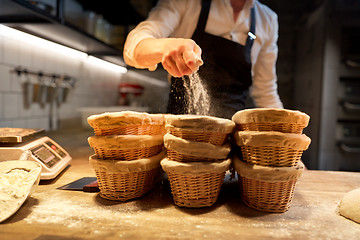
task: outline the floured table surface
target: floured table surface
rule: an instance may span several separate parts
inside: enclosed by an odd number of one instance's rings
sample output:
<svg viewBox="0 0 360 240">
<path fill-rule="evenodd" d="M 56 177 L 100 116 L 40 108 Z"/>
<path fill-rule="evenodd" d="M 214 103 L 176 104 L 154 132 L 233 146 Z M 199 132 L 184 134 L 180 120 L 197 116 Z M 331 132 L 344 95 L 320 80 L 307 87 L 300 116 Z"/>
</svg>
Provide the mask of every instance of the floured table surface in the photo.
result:
<svg viewBox="0 0 360 240">
<path fill-rule="evenodd" d="M 141 198 L 123 203 L 102 199 L 98 193 L 87 193 L 79 191 L 59 190 L 57 188 L 83 177 L 96 176 L 87 159 L 93 152 L 79 134 L 73 139 L 77 144 L 59 136 L 51 136 L 55 141 L 69 144 L 67 149 L 73 157 L 71 167 L 53 181 L 41 182 L 39 187 L 24 204 L 17 213 L 0 225 L 0 235 L 2 240 L 15 239 L 145 239 L 255 239 L 357 239 L 360 234 L 360 225 L 339 215 L 337 207 L 344 194 L 360 186 L 360 173 L 349 172 L 305 171 L 296 186 L 294 198 L 289 211 L 278 214 L 261 212 L 249 208 L 242 202 L 236 179 L 231 181 L 227 175 L 217 203 L 210 208 L 196 209 L 180 208 L 174 205 L 170 190 L 169 182 L 165 180 Z"/>
</svg>

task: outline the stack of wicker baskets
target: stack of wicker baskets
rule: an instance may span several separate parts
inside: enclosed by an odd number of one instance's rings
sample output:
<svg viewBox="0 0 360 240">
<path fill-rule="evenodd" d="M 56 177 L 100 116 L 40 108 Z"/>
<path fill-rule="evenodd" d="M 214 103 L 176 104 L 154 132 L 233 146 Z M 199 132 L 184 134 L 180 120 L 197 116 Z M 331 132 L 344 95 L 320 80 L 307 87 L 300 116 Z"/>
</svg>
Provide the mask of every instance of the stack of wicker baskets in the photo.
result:
<svg viewBox="0 0 360 240">
<path fill-rule="evenodd" d="M 124 201 L 140 197 L 153 188 L 161 171 L 160 161 L 166 156 L 166 152 L 163 146 L 163 136 L 165 132 L 164 125 L 164 116 L 160 114 L 155 114 L 141 113 L 129 111 L 112 113 L 106 113 L 90 116 L 88 120 L 89 125 L 94 128 L 95 135 L 88 138 L 89 145 L 94 149 L 95 153 L 89 159 L 97 178 L 100 190 L 100 196 L 106 199 Z"/>
<path fill-rule="evenodd" d="M 232 118 L 236 125 L 237 130 L 234 134 L 235 143 L 239 146 L 238 156 L 234 155 L 234 165 L 239 177 L 239 182 L 243 200 L 248 206 L 258 210 L 269 212 L 286 212 L 290 206 L 294 192 L 296 181 L 301 176 L 304 166 L 301 160 L 302 153 L 307 149 L 311 141 L 302 131 L 308 125 L 309 119 L 308 115 L 299 111 L 295 111 L 283 109 L 259 108 L 255 109 L 243 110 L 236 113 Z"/>
<path fill-rule="evenodd" d="M 175 204 L 180 207 L 186 207 L 195 208 L 212 206 L 217 200 L 224 179 L 225 173 L 229 168 L 231 161 L 228 157 L 231 147 L 227 141 L 229 136 L 235 127 L 235 123 L 226 119 L 205 116 L 185 115 L 167 115 L 165 128 L 167 132 L 164 137 L 164 143 L 169 157 L 161 161 L 161 166 L 166 173 L 170 182 L 171 190 Z"/>
</svg>

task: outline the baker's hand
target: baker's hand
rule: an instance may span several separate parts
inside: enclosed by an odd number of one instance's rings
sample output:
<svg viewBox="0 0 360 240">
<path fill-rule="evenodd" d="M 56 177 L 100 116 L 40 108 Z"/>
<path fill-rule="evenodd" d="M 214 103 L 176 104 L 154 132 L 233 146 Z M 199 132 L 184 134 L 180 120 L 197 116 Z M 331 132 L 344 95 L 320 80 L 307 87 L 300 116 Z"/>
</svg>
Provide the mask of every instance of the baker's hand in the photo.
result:
<svg viewBox="0 0 360 240">
<path fill-rule="evenodd" d="M 170 74 L 175 77 L 181 77 L 185 75 L 189 75 L 194 72 L 198 70 L 198 68 L 204 63 L 201 59 L 201 49 L 194 41 L 190 39 L 176 38 L 168 38 L 163 40 L 163 54 L 161 63 L 166 71 Z"/>
</svg>

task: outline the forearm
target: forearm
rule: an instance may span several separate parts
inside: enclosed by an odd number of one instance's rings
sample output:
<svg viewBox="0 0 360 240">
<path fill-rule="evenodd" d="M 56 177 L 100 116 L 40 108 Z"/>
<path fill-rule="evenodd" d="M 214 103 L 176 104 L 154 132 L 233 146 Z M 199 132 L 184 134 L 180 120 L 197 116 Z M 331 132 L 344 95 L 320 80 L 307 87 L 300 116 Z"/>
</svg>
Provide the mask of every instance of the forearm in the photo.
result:
<svg viewBox="0 0 360 240">
<path fill-rule="evenodd" d="M 189 75 L 198 69 L 198 67 L 202 65 L 201 54 L 201 49 L 193 40 L 181 38 L 162 38 L 156 39 L 152 38 L 148 38 L 140 41 L 134 50 L 133 59 L 128 59 L 125 55 L 124 57 L 128 64 L 134 63 L 135 67 L 140 66 L 143 68 L 149 68 L 149 70 L 155 70 L 158 63 L 162 63 L 163 67 L 174 77 L 180 77 L 184 75 Z"/>
<path fill-rule="evenodd" d="M 148 38 L 150 39 L 145 39 L 139 42 L 139 43 L 136 47 L 134 53 L 134 59 L 137 63 L 138 64 L 147 68 L 151 68 L 162 61 L 164 49 L 164 39 L 154 39 Z"/>
</svg>

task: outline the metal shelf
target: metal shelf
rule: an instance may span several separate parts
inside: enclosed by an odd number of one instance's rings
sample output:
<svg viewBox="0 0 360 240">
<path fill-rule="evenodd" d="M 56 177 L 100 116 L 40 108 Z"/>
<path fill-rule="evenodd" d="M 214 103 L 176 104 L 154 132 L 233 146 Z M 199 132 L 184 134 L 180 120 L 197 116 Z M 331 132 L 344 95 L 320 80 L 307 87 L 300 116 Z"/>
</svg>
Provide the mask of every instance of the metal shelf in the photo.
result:
<svg viewBox="0 0 360 240">
<path fill-rule="evenodd" d="M 126 66 L 122 56 L 122 51 L 103 42 L 91 35 L 64 21 L 62 16 L 61 3 L 64 1 L 58 0 L 58 7 L 56 15 L 53 15 L 23 0 L 0 0 L 0 23 L 19 30 L 66 46 L 109 61 L 122 66 Z"/>
</svg>

